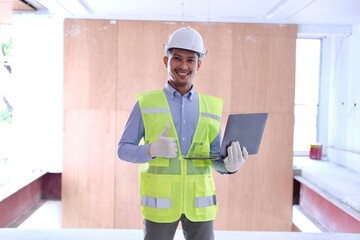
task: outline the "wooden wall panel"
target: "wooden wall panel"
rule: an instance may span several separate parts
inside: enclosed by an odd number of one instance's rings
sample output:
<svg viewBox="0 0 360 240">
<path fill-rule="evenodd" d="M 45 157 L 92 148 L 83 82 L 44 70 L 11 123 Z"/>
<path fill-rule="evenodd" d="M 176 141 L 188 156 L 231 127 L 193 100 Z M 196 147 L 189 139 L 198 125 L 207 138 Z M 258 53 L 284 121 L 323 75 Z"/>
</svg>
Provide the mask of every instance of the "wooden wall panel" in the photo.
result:
<svg viewBox="0 0 360 240">
<path fill-rule="evenodd" d="M 117 63 L 117 31 L 116 24 L 109 21 L 92 20 L 65 20 L 64 65 L 64 90 L 65 94 L 64 101 L 64 109 L 102 109 L 115 110 L 115 102 Z"/>
<path fill-rule="evenodd" d="M 167 72 L 162 60 L 164 55 L 163 45 L 169 31 L 168 29 L 168 25 L 155 22 L 127 21 L 118 21 L 118 69 L 119 69 L 117 78 L 118 86 L 118 104 L 117 108 L 124 110 L 124 109 L 131 110 L 136 99 L 136 94 L 146 91 L 162 88 L 165 84 L 167 76 Z"/>
<path fill-rule="evenodd" d="M 64 81 L 64 155 L 62 185 L 62 213 L 63 227 L 72 228 L 89 228 L 93 227 L 102 228 L 112 228 L 114 223 L 114 200 L 116 148 L 115 110 L 116 98 L 116 69 L 117 33 L 116 24 L 106 21 L 65 20 Z"/>
</svg>

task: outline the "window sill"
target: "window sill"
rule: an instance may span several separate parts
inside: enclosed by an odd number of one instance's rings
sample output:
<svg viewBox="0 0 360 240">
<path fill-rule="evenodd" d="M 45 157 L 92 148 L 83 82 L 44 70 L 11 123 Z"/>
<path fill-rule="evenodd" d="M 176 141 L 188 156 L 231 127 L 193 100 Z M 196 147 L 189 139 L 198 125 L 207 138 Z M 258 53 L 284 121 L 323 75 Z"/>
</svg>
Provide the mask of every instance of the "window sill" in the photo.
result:
<svg viewBox="0 0 360 240">
<path fill-rule="evenodd" d="M 359 221 L 360 221 L 360 193 L 359 189 L 360 183 L 360 175 L 356 172 L 328 161 L 318 160 L 313 160 L 307 157 L 308 158 L 294 158 L 294 178 L 301 183 L 303 183 L 311 189 L 319 194 L 333 204 Z"/>
</svg>

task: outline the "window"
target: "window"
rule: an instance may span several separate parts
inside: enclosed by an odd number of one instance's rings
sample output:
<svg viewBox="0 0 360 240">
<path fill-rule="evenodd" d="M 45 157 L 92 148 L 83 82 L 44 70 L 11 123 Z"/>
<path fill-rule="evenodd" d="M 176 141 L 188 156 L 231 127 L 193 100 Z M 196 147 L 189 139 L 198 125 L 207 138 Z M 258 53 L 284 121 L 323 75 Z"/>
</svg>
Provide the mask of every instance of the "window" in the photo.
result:
<svg viewBox="0 0 360 240">
<path fill-rule="evenodd" d="M 2 59 L 0 82 L 0 158 L 0 201 L 2 195 L 6 195 L 7 189 L 21 181 L 41 172 L 62 172 L 62 136 L 63 108 L 62 104 L 63 92 L 63 78 L 63 19 L 44 15 L 20 14 L 13 16 L 13 24 L 8 26 L 8 31 L 4 32 L 5 28 L 1 28 L 2 44 L 6 57 Z"/>
<path fill-rule="evenodd" d="M 317 142 L 317 135 L 319 87 L 320 70 L 321 48 L 321 39 L 298 39 L 296 44 L 296 73 L 295 96 L 295 105 L 294 112 L 295 116 L 294 135 L 294 147 L 293 145 L 294 154 L 299 156 L 304 155 L 308 155 L 310 149 L 310 145 Z"/>
</svg>

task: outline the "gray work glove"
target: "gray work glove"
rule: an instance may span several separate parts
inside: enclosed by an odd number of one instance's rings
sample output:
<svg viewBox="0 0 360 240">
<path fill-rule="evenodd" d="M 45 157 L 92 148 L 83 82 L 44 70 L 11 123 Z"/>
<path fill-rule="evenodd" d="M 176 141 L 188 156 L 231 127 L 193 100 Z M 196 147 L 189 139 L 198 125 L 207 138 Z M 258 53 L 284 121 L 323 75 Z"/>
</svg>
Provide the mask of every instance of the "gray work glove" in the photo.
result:
<svg viewBox="0 0 360 240">
<path fill-rule="evenodd" d="M 169 130 L 170 126 L 166 125 L 163 132 L 158 138 L 156 141 L 151 144 L 149 149 L 149 153 L 151 157 L 176 158 L 177 154 L 177 147 L 175 139 L 171 137 L 167 137 Z"/>
<path fill-rule="evenodd" d="M 240 143 L 237 141 L 233 142 L 232 142 L 230 146 L 227 149 L 228 156 L 224 159 L 225 167 L 228 172 L 236 172 L 243 163 L 245 163 L 245 162 L 248 157 L 248 153 L 245 147 L 241 150 Z"/>
</svg>

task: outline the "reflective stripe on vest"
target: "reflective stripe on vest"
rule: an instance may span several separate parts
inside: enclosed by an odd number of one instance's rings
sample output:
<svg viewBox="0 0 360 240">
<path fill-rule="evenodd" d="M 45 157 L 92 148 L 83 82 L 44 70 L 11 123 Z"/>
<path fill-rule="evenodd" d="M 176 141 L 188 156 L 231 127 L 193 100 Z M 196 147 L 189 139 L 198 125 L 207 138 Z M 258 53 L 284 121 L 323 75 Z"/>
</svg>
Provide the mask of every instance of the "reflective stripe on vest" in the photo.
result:
<svg viewBox="0 0 360 240">
<path fill-rule="evenodd" d="M 220 117 L 216 115 L 204 112 L 201 112 L 201 116 L 204 117 L 209 117 L 218 121 L 220 121 Z"/>
<path fill-rule="evenodd" d="M 142 198 L 141 205 L 149 207 L 162 209 L 171 208 L 171 199 L 169 198 L 158 198 L 147 196 L 142 196 Z M 213 195 L 212 196 L 198 197 L 195 198 L 195 206 L 196 208 L 207 207 L 211 206 L 216 205 L 216 197 L 217 196 Z"/>
<path fill-rule="evenodd" d="M 155 208 L 163 208 L 161 209 L 171 208 L 171 199 L 169 198 L 158 198 L 147 196 L 142 196 L 142 198 L 141 205 L 144 206 Z"/>
<path fill-rule="evenodd" d="M 211 206 L 216 205 L 216 195 L 211 195 L 213 196 L 197 197 L 196 196 L 195 203 L 195 207 L 198 208 Z"/>
</svg>

